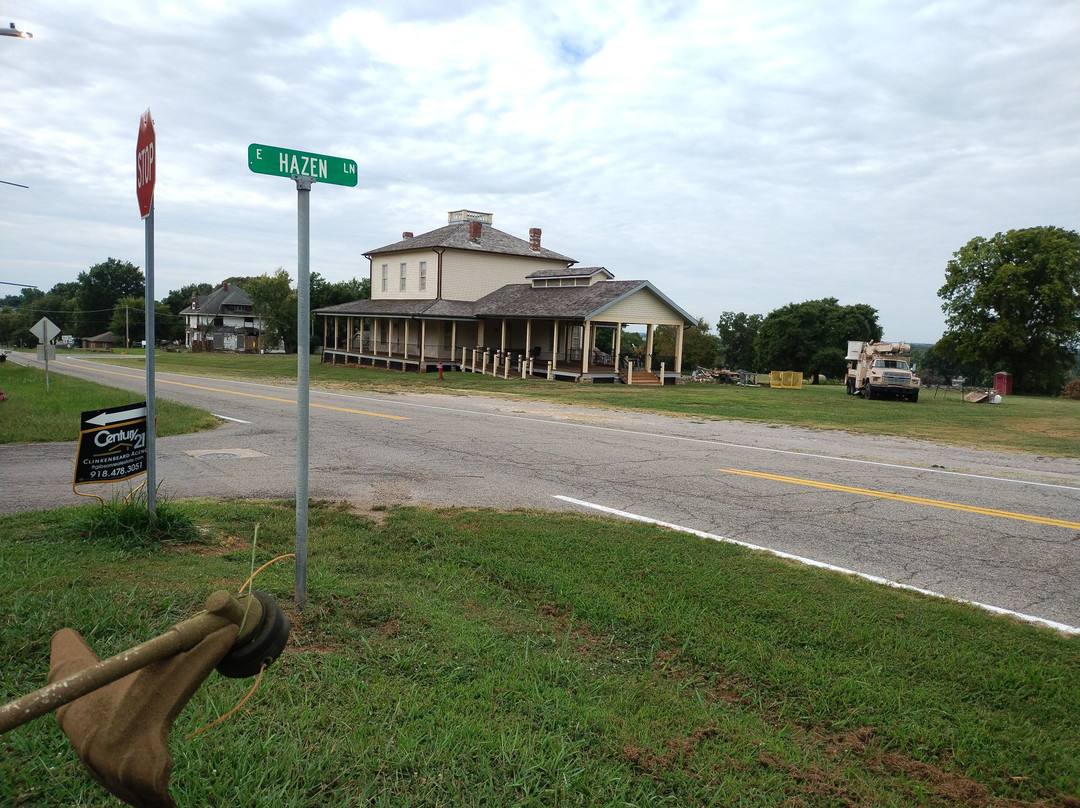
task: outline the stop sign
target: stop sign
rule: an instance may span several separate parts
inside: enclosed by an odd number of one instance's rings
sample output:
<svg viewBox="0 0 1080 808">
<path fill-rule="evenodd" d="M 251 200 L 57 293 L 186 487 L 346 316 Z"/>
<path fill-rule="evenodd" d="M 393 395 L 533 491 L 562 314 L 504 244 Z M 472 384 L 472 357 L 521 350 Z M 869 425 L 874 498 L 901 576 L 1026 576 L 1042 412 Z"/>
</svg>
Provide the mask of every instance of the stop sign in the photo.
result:
<svg viewBox="0 0 1080 808">
<path fill-rule="evenodd" d="M 145 218 L 150 214 L 153 197 L 156 173 L 155 166 L 155 133 L 149 107 L 141 116 L 137 141 L 136 154 L 137 195 L 141 217 Z"/>
</svg>

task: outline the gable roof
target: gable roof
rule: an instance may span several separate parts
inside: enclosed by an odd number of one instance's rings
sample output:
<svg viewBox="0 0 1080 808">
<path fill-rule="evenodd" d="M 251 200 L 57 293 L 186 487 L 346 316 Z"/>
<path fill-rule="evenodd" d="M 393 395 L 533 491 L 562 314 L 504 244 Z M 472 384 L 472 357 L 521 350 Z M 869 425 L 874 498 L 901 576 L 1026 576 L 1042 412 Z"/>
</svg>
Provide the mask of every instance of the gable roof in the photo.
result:
<svg viewBox="0 0 1080 808">
<path fill-rule="evenodd" d="M 525 284 L 506 285 L 476 301 L 474 312 L 477 317 L 592 319 L 624 299 L 643 290 L 648 290 L 691 325 L 697 321 L 675 304 L 648 281 L 641 280 L 611 281 L 596 282 L 590 286 L 558 287 L 535 287 Z"/>
<path fill-rule="evenodd" d="M 470 222 L 462 222 L 452 224 L 366 252 L 363 256 L 370 258 L 375 255 L 386 254 L 410 250 L 442 248 L 555 260 L 577 264 L 576 260 L 542 247 L 538 250 L 533 250 L 529 242 L 496 229 L 486 224 L 481 224 L 481 234 L 479 240 L 474 242 L 469 237 Z"/>
<path fill-rule="evenodd" d="M 83 338 L 84 342 L 117 343 L 119 343 L 123 341 L 121 337 L 110 331 L 107 331 L 103 333 L 92 337 Z"/>
<path fill-rule="evenodd" d="M 179 314 L 200 314 L 209 315 L 221 313 L 223 308 L 230 307 L 245 307 L 249 309 L 253 306 L 253 301 L 240 287 L 234 284 L 227 284 L 214 290 L 207 295 L 196 295 L 197 308 L 188 307 L 182 310 Z"/>
</svg>

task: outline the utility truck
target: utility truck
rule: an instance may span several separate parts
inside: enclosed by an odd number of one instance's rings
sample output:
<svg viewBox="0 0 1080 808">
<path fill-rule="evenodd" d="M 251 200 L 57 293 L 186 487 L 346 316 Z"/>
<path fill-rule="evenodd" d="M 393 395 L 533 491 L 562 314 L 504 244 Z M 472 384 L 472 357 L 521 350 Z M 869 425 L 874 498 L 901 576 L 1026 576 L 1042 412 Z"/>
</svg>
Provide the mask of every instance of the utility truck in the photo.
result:
<svg viewBox="0 0 1080 808">
<path fill-rule="evenodd" d="M 917 403 L 921 383 L 909 362 L 910 346 L 905 343 L 873 343 L 848 341 L 846 388 L 849 395 L 861 395 L 867 399 L 890 397 L 904 398 Z"/>
</svg>

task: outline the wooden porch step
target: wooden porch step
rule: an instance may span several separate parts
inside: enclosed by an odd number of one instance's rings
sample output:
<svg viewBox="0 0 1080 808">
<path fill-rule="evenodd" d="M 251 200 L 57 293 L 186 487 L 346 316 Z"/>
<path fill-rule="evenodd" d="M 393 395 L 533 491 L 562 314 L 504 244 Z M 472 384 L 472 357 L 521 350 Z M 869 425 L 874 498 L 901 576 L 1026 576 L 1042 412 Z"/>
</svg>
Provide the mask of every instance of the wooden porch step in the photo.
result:
<svg viewBox="0 0 1080 808">
<path fill-rule="evenodd" d="M 644 370 L 635 370 L 632 377 L 632 386 L 661 386 L 661 382 L 657 375 Z M 625 371 L 620 370 L 619 375 L 623 383 L 627 383 L 627 375 Z"/>
</svg>

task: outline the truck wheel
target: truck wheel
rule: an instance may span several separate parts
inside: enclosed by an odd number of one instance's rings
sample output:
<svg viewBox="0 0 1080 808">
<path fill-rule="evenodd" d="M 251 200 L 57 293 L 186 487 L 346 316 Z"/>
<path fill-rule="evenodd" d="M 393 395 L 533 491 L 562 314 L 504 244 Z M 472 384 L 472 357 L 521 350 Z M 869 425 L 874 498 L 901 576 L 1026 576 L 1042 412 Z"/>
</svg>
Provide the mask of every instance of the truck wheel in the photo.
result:
<svg viewBox="0 0 1080 808">
<path fill-rule="evenodd" d="M 864 390 L 864 398 L 867 400 L 873 400 L 874 396 L 873 388 L 868 385 Z"/>
<path fill-rule="evenodd" d="M 911 402 L 913 403 L 917 403 L 918 401 L 919 395 L 918 391 L 913 392 L 909 397 Z"/>
</svg>

